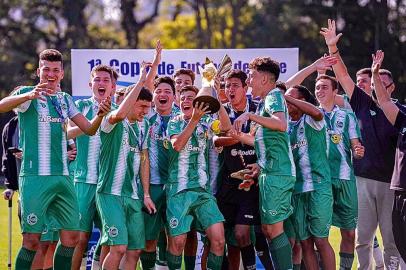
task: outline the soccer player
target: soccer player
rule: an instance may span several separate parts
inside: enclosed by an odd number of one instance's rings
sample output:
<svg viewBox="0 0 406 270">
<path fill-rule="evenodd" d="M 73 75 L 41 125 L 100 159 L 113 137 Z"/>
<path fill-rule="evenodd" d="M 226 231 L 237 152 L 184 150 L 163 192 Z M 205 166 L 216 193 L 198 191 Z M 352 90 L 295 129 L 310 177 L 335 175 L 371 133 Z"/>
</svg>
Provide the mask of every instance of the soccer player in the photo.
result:
<svg viewBox="0 0 406 270">
<path fill-rule="evenodd" d="M 207 189 L 208 176 L 208 149 L 211 136 L 211 117 L 203 117 L 208 107 L 198 103 L 193 107 L 192 103 L 199 89 L 193 86 L 184 86 L 180 92 L 180 108 L 182 113 L 170 120 L 168 127 L 168 134 L 171 140 L 170 154 L 169 177 L 166 187 L 167 191 L 167 221 L 169 225 L 169 251 L 167 257 L 169 269 L 180 269 L 182 260 L 182 253 L 185 245 L 187 234 L 190 230 L 193 221 L 205 231 L 210 242 L 210 252 L 208 258 L 208 269 L 220 269 L 224 250 L 224 230 L 222 222 L 224 220 L 216 204 L 215 199 Z M 222 105 L 219 112 L 220 130 L 225 131 L 230 130 L 231 124 L 225 109 Z"/>
<path fill-rule="evenodd" d="M 145 65 L 143 64 L 140 78 L 136 85 L 131 87 L 124 100 L 117 109 L 111 112 L 104 118 L 100 128 L 101 147 L 99 163 L 99 177 L 97 186 L 96 203 L 103 227 L 101 244 L 110 246 L 110 250 L 103 263 L 103 269 L 118 269 L 121 260 L 124 256 L 125 269 L 135 269 L 141 251 L 145 246 L 145 237 L 142 211 L 142 201 L 138 198 L 137 178 L 139 174 L 143 189 L 145 210 L 152 214 L 156 211 L 149 192 L 149 160 L 147 148 L 148 144 L 148 125 L 144 118 L 151 108 L 152 96 L 149 90 L 143 87 L 146 75 Z M 144 121 L 142 126 L 137 122 Z"/>
<path fill-rule="evenodd" d="M 217 195 L 218 205 L 220 210 L 225 218 L 225 230 L 234 235 L 238 250 L 241 250 L 242 260 L 245 269 L 254 269 L 256 264 L 255 257 L 255 250 L 250 237 L 250 231 L 251 225 L 260 225 L 259 214 L 259 193 L 257 184 L 252 182 L 250 187 L 246 190 L 241 187 L 244 179 L 239 179 L 231 176 L 235 173 L 246 168 L 247 164 L 251 164 L 256 162 L 256 157 L 254 147 L 246 145 L 231 137 L 220 137 L 214 137 L 215 147 L 223 147 L 220 156 L 222 168 L 219 176 L 221 183 Z M 247 89 L 246 81 L 247 77 L 246 73 L 241 70 L 231 70 L 227 76 L 225 86 L 225 93 L 229 102 L 224 105 L 232 124 L 238 116 L 246 112 L 256 113 L 256 103 L 252 100 L 246 97 Z M 241 132 L 248 133 L 252 122 L 247 120 Z M 227 242 L 228 248 L 236 243 Z M 230 264 L 233 258 L 229 258 Z M 240 262 L 237 260 L 238 266 Z"/>
<path fill-rule="evenodd" d="M 58 50 L 48 49 L 41 52 L 39 56 L 39 67 L 36 72 L 40 79 L 39 84 L 18 89 L 13 95 L 7 97 L 0 101 L 0 112 L 6 112 L 16 107 L 18 113 L 20 129 L 20 142 L 23 152 L 22 166 L 19 180 L 21 201 L 22 219 L 23 244 L 16 258 L 16 269 L 30 269 L 46 220 L 46 213 L 55 218 L 61 228 L 60 235 L 60 241 L 55 251 L 54 264 L 54 269 L 70 269 L 73 252 L 78 240 L 78 232 L 79 218 L 78 205 L 73 185 L 69 177 L 66 145 L 66 119 L 70 119 L 82 130 L 89 135 L 95 134 L 101 122 L 103 115 L 109 111 L 110 105 L 109 100 L 103 101 L 97 114 L 91 122 L 78 112 L 70 96 L 60 90 L 59 86 L 64 74 L 62 59 L 62 55 Z"/>
<path fill-rule="evenodd" d="M 394 201 L 392 215 L 393 229 L 394 237 L 398 250 L 404 262 L 406 259 L 406 221 L 406 213 L 404 207 L 406 203 L 406 169 L 405 165 L 406 137 L 406 113 L 400 110 L 398 106 L 392 101 L 380 75 L 380 70 L 384 57 L 384 52 L 379 50 L 372 56 L 373 60 L 372 67 L 372 79 L 375 89 L 378 102 L 390 123 L 399 131 L 399 135 L 397 143 L 394 171 L 391 182 L 391 189 L 395 191 Z"/>
<path fill-rule="evenodd" d="M 352 162 L 352 156 L 356 159 L 362 158 L 364 154 L 364 148 L 360 142 L 360 133 L 354 113 L 350 110 L 342 109 L 335 105 L 335 96 L 337 93 L 338 82 L 334 78 L 327 75 L 321 75 L 316 80 L 315 93 L 323 111 L 327 125 L 329 140 L 329 160 L 331 173 L 334 202 L 333 207 L 333 214 L 332 225 L 340 228 L 342 239 L 340 247 L 340 269 L 351 269 L 354 258 L 355 232 L 358 216 L 358 206 L 356 182 Z M 323 251 L 319 250 L 320 254 Z"/>
<path fill-rule="evenodd" d="M 350 99 L 350 105 L 358 119 L 364 146 L 366 150 L 363 158 L 359 160 L 354 160 L 354 170 L 357 177 L 358 200 L 358 221 L 356 247 L 360 269 L 368 269 L 372 267 L 372 244 L 378 224 L 383 238 L 383 243 L 385 267 L 390 268 L 398 268 L 399 256 L 393 236 L 391 216 L 392 203 L 394 199 L 394 191 L 390 189 L 390 181 L 393 171 L 398 132 L 387 119 L 381 108 L 377 105 L 374 95 L 369 95 L 355 84 L 351 78 L 340 56 L 340 52 L 337 46 L 338 41 L 342 34 L 336 34 L 335 21 L 329 19 L 327 28 L 321 28 L 321 33 L 324 37 L 329 53 L 337 57 L 339 61 L 333 65 L 334 72 L 340 84 Z M 381 70 L 380 75 L 389 94 L 394 91 L 395 86 L 388 70 Z M 401 105 L 399 110 L 404 110 Z"/>
<path fill-rule="evenodd" d="M 156 251 L 159 235 L 164 228 L 164 224 L 166 224 L 165 211 L 166 213 L 166 197 L 164 188 L 168 178 L 170 140 L 167 133 L 167 128 L 169 120 L 174 115 L 173 110 L 173 104 L 175 96 L 175 86 L 172 78 L 165 76 L 156 79 L 153 94 L 154 109 L 153 113 L 149 118 L 150 132 L 149 130 L 150 140 L 150 144 L 148 150 L 150 161 L 150 191 L 151 199 L 155 204 L 157 211 L 155 215 L 144 214 L 146 246 L 141 255 L 141 260 L 143 269 L 154 269 L 156 261 Z"/>
<path fill-rule="evenodd" d="M 181 68 L 181 69 L 176 70 L 173 76 L 173 78 L 175 82 L 175 90 L 176 88 L 175 97 L 175 105 L 179 110 L 180 106 L 180 91 L 184 86 L 193 85 L 195 80 L 195 76 L 194 72 L 190 69 Z"/>
<path fill-rule="evenodd" d="M 75 190 L 79 205 L 80 223 L 80 233 L 78 245 L 76 246 L 72 262 L 72 269 L 79 269 L 81 264 L 83 255 L 87 248 L 93 226 L 93 222 L 96 215 L 96 206 L 95 201 L 96 187 L 98 179 L 98 164 L 99 160 L 101 143 L 100 138 L 100 133 L 98 132 L 93 136 L 84 135 L 79 128 L 75 127 L 74 122 L 68 129 L 68 138 L 76 138 L 77 149 L 76 166 L 74 170 L 74 180 Z M 92 70 L 90 74 L 90 79 L 89 86 L 92 91 L 92 97 L 90 98 L 76 101 L 76 105 L 79 111 L 88 119 L 92 119 L 97 113 L 100 104 L 103 99 L 111 97 L 114 91 L 117 74 L 113 68 L 105 65 L 97 65 Z"/>
<path fill-rule="evenodd" d="M 333 197 L 332 193 L 330 171 L 327 154 L 326 126 L 322 112 L 316 107 L 317 101 L 307 88 L 299 84 L 288 89 L 285 96 L 288 105 L 288 109 L 290 117 L 289 128 L 290 141 L 296 168 L 296 180 L 292 202 L 294 210 L 292 215 L 289 219 L 293 227 L 295 234 L 295 238 L 300 241 L 302 249 L 304 261 L 307 269 L 318 269 L 318 264 L 314 249 L 314 243 L 320 253 L 323 264 L 323 269 L 335 269 L 335 261 L 334 252 L 328 240 L 332 216 Z M 300 263 L 296 262 L 293 269 L 300 269 Z"/>
<path fill-rule="evenodd" d="M 292 252 L 289 241 L 283 229 L 283 221 L 292 214 L 291 197 L 295 180 L 295 167 L 290 146 L 287 130 L 288 113 L 285 100 L 281 91 L 275 87 L 280 71 L 279 63 L 268 57 L 259 57 L 252 60 L 249 66 L 250 70 L 248 80 L 247 78 L 248 86 L 252 88 L 252 93 L 253 97 L 259 97 L 261 100 L 256 113 L 246 112 L 239 116 L 234 122 L 235 131 L 240 132 L 246 121 L 250 120 L 256 123 L 255 138 L 248 139 L 252 145 L 255 141 L 255 149 L 261 171 L 259 178 L 260 206 L 260 211 L 262 228 L 265 235 L 270 242 L 270 249 L 275 269 L 292 269 Z"/>
</svg>

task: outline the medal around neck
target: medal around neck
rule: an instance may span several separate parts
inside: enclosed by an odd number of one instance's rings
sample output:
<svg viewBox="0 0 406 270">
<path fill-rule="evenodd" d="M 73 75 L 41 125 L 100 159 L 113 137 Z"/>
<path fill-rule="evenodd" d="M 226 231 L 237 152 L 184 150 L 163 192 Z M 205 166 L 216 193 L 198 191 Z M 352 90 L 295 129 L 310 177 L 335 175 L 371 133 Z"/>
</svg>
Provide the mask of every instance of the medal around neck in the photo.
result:
<svg viewBox="0 0 406 270">
<path fill-rule="evenodd" d="M 202 75 L 202 88 L 201 88 L 193 102 L 193 106 L 197 102 L 206 104 L 204 105 L 209 107 L 209 113 L 212 114 L 218 112 L 220 108 L 220 102 L 218 101 L 216 92 L 214 88 L 215 77 L 219 77 L 221 78 L 226 76 L 232 67 L 232 63 L 231 58 L 227 55 L 225 55 L 222 60 L 221 64 L 220 64 L 218 70 L 211 60 L 206 57 L 204 68 L 199 67 L 199 70 Z"/>
</svg>

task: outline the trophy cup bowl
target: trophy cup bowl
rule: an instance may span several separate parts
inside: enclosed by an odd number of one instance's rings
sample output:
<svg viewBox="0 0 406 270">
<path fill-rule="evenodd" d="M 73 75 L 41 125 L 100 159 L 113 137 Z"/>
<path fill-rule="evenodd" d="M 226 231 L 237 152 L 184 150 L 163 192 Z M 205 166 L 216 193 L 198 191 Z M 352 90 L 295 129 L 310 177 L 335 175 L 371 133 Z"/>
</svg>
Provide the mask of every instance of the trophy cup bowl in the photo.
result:
<svg viewBox="0 0 406 270">
<path fill-rule="evenodd" d="M 216 91 L 214 88 L 214 81 L 216 77 L 225 77 L 231 69 L 232 65 L 231 59 L 227 54 L 223 58 L 218 70 L 216 68 L 212 61 L 211 61 L 206 57 L 205 65 L 203 69 L 199 66 L 200 73 L 202 74 L 202 87 L 196 96 L 193 102 L 194 107 L 196 102 L 203 103 L 208 107 L 208 113 L 212 114 L 218 112 L 220 108 L 220 103 L 217 97 Z"/>
</svg>

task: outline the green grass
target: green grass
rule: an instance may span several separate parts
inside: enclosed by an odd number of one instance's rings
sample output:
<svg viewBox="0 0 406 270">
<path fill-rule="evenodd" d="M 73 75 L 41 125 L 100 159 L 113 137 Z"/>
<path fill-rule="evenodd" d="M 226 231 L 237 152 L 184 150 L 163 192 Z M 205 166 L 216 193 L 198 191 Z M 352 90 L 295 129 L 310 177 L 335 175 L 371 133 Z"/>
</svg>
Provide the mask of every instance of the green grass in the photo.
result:
<svg viewBox="0 0 406 270">
<path fill-rule="evenodd" d="M 8 249 L 8 203 L 1 198 L 4 196 L 1 196 L 0 203 L 0 231 L 3 235 L 0 239 L 0 270 L 7 269 Z M 17 196 L 13 196 L 13 210 L 12 228 L 13 226 L 12 235 L 12 262 L 14 266 L 14 260 L 19 247 L 20 247 L 22 240 L 17 213 Z M 337 266 L 339 262 L 338 251 L 339 251 L 340 239 L 341 239 L 339 231 L 337 228 L 332 228 L 330 235 L 330 241 L 335 251 L 336 256 L 336 260 Z M 379 233 L 378 238 L 380 243 L 382 243 L 381 237 Z M 353 269 L 356 269 L 356 259 L 353 266 Z M 3 189 L 0 189 L 0 192 L 3 192 Z"/>
</svg>

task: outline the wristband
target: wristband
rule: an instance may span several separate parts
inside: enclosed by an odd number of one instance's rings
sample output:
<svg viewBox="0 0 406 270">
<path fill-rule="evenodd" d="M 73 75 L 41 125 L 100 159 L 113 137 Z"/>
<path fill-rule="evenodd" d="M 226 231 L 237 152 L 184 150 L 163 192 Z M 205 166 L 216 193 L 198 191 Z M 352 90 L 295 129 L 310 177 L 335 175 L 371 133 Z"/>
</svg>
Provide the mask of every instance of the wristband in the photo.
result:
<svg viewBox="0 0 406 270">
<path fill-rule="evenodd" d="M 339 49 L 338 48 L 335 52 L 331 53 L 330 54 L 330 55 L 334 55 L 338 53 L 339 53 Z"/>
<path fill-rule="evenodd" d="M 147 198 L 151 198 L 151 196 L 149 195 L 144 195 L 144 199 Z"/>
</svg>

